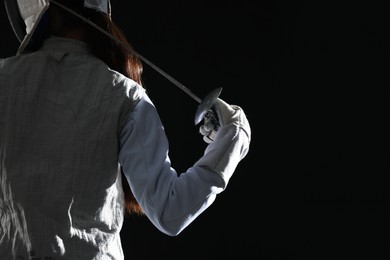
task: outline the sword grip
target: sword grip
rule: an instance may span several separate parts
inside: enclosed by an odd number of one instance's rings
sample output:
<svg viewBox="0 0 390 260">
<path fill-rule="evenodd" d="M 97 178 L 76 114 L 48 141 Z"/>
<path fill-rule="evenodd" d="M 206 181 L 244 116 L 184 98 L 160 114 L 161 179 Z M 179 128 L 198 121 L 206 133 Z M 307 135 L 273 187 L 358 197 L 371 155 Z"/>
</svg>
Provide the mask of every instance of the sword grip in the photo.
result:
<svg viewBox="0 0 390 260">
<path fill-rule="evenodd" d="M 214 104 L 208 111 L 205 116 L 204 119 L 206 121 L 207 121 L 211 122 L 214 126 L 214 131 L 218 131 L 220 127 L 219 119 L 216 112 Z"/>
</svg>

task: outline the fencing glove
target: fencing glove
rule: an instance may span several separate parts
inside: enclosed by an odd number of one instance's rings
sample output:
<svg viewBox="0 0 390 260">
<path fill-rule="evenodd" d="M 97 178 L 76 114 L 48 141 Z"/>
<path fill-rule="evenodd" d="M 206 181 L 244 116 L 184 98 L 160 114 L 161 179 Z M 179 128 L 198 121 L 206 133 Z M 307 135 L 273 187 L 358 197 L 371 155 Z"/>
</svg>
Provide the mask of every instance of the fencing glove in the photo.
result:
<svg viewBox="0 0 390 260">
<path fill-rule="evenodd" d="M 234 105 L 230 105 L 218 97 L 213 107 L 205 117 L 203 125 L 200 126 L 199 131 L 203 136 L 203 140 L 207 143 L 210 143 L 214 141 L 220 128 L 228 124 L 238 124 L 247 134 L 250 138 L 251 130 L 248 121 L 244 112 L 240 106 Z"/>
</svg>

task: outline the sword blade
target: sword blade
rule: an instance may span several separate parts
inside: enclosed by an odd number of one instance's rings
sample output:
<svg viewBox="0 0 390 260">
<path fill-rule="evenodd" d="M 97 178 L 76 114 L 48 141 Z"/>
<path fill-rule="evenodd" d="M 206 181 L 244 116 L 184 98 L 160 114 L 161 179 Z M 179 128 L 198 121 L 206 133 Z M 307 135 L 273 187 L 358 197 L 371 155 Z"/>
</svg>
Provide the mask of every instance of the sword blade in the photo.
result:
<svg viewBox="0 0 390 260">
<path fill-rule="evenodd" d="M 118 44 L 131 51 L 140 59 L 151 67 L 183 91 L 196 101 L 196 102 L 201 103 L 202 101 L 199 97 L 194 94 L 193 92 L 171 76 L 156 65 L 137 52 L 126 43 L 113 36 L 113 35 L 108 32 L 104 30 L 94 23 L 71 9 L 55 1 L 51 0 L 50 2 L 51 2 L 55 4 L 76 16 L 93 27 L 101 32 L 114 41 Z"/>
<path fill-rule="evenodd" d="M 201 103 L 202 100 L 191 91 L 191 90 L 184 86 L 184 85 L 168 74 L 160 68 L 140 54 L 134 50 L 133 51 L 140 59 L 151 67 L 156 71 L 159 73 L 174 84 L 174 85 L 178 87 L 192 98 L 199 103 Z"/>
</svg>

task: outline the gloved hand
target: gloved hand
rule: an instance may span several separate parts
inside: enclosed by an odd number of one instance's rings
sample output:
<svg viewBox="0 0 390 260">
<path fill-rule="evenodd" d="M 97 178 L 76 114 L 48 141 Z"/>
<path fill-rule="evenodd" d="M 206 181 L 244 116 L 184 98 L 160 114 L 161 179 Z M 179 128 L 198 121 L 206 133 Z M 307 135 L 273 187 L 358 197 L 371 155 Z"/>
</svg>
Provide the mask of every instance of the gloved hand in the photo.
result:
<svg viewBox="0 0 390 260">
<path fill-rule="evenodd" d="M 251 130 L 246 116 L 241 107 L 234 105 L 230 105 L 218 97 L 213 107 L 205 117 L 203 125 L 200 126 L 199 132 L 203 135 L 203 139 L 206 143 L 210 143 L 214 141 L 217 135 L 218 130 L 222 127 L 226 125 L 231 123 L 240 125 L 247 133 L 250 138 Z"/>
</svg>

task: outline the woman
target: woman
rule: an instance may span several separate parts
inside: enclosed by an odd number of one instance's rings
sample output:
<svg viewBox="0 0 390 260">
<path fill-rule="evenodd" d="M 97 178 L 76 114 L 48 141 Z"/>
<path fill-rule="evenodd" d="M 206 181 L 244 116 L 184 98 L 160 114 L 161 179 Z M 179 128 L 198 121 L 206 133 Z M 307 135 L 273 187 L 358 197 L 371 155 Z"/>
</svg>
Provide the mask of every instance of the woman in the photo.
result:
<svg viewBox="0 0 390 260">
<path fill-rule="evenodd" d="M 141 83 L 142 64 L 130 49 L 123 47 L 62 7 L 63 5 L 80 14 L 123 41 L 125 37 L 111 20 L 109 1 L 56 0 L 49 1 L 17 1 L 20 14 L 27 27 L 18 55 L 0 60 L 0 220 L 0 259 L 124 259 L 119 233 L 122 227 L 125 212 L 143 214 L 162 232 L 170 236 L 176 236 L 213 203 L 217 195 L 225 189 L 237 165 L 248 153 L 251 135 L 250 126 L 242 109 L 218 99 L 215 104 L 219 127 L 206 120 L 200 129 L 205 141 L 209 143 L 202 157 L 184 173 L 178 173 L 172 168 L 168 152 L 168 141 L 156 109 Z M 40 7 L 39 15 L 34 14 L 31 2 Z M 6 0 L 6 6 L 10 12 L 10 2 Z M 16 33 L 14 21 L 10 20 Z"/>
</svg>

